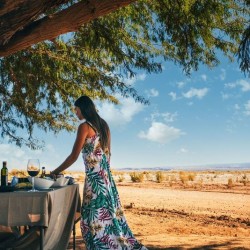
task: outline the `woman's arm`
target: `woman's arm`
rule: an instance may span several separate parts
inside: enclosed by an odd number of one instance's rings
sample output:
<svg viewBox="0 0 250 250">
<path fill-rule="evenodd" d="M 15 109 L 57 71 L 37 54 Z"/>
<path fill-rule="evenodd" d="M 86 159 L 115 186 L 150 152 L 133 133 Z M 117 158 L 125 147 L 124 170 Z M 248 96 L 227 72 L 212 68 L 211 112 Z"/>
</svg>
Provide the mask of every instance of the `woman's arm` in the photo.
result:
<svg viewBox="0 0 250 250">
<path fill-rule="evenodd" d="M 109 154 L 111 157 L 111 134 L 109 129 L 108 138 L 108 144 Z"/>
<path fill-rule="evenodd" d="M 87 123 L 84 123 L 79 125 L 75 142 L 71 153 L 70 154 L 61 165 L 51 172 L 52 175 L 56 175 L 63 171 L 73 164 L 77 159 L 84 145 L 84 144 L 89 132 L 89 127 Z"/>
</svg>

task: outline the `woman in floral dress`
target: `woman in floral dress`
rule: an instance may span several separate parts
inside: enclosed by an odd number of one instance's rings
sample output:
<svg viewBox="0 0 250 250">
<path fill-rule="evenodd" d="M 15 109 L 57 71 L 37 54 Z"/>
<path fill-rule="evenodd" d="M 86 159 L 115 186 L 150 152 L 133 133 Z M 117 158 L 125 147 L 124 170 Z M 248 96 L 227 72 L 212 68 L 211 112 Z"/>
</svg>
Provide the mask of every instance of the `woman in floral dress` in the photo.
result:
<svg viewBox="0 0 250 250">
<path fill-rule="evenodd" d="M 122 209 L 117 189 L 110 170 L 110 131 L 106 122 L 99 116 L 91 99 L 86 96 L 82 96 L 75 101 L 75 108 L 76 114 L 81 122 L 78 128 L 77 136 L 71 153 L 61 165 L 52 172 L 52 174 L 57 174 L 67 168 L 75 162 L 81 151 L 84 160 L 86 177 L 85 181 L 81 214 L 81 229 L 87 250 L 127 250 L 131 249 L 138 250 L 148 250 L 136 240 L 128 225 Z"/>
</svg>

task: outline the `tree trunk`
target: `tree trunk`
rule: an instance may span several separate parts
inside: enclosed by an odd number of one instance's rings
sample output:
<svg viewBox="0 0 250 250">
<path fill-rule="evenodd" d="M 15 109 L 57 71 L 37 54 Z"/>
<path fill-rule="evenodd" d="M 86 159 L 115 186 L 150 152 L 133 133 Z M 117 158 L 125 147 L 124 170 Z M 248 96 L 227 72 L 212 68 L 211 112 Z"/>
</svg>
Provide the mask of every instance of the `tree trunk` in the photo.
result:
<svg viewBox="0 0 250 250">
<path fill-rule="evenodd" d="M 117 9 L 128 5 L 137 0 L 89 0 L 91 1 L 81 2 L 75 4 L 68 8 L 53 15 L 45 17 L 26 26 L 23 30 L 19 31 L 14 35 L 11 38 L 6 44 L 0 46 L 0 56 L 7 56 L 12 54 L 16 52 L 27 48 L 34 44 L 38 43 L 45 40 L 52 40 L 62 34 L 75 31 L 79 29 L 82 25 L 91 21 L 101 16 L 109 14 Z"/>
</svg>

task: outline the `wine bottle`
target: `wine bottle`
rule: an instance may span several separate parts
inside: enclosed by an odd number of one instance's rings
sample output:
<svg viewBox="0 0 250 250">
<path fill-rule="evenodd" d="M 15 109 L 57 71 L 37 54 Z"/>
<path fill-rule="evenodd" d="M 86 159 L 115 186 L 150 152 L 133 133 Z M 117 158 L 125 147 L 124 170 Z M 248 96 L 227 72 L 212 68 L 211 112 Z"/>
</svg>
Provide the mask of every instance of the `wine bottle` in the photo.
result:
<svg viewBox="0 0 250 250">
<path fill-rule="evenodd" d="M 7 162 L 5 161 L 3 161 L 3 166 L 1 170 L 1 186 L 7 186 L 8 184 L 8 175 Z"/>
</svg>

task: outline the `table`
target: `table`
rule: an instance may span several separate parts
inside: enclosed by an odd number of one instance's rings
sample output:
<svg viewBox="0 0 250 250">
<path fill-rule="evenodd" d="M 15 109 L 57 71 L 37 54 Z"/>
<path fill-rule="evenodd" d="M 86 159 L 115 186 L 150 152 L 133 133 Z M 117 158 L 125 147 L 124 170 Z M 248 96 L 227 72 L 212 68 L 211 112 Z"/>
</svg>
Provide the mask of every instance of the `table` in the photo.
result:
<svg viewBox="0 0 250 250">
<path fill-rule="evenodd" d="M 41 249 L 62 250 L 67 248 L 74 222 L 76 211 L 80 211 L 79 192 L 79 186 L 75 184 L 48 191 L 32 192 L 23 191 L 0 193 L 0 225 L 9 227 L 28 226 L 33 230 L 39 228 L 40 232 L 38 239 L 34 240 L 30 244 L 28 240 L 20 243 L 21 249 L 30 249 L 34 250 Z M 38 236 L 37 231 L 36 234 Z"/>
</svg>

